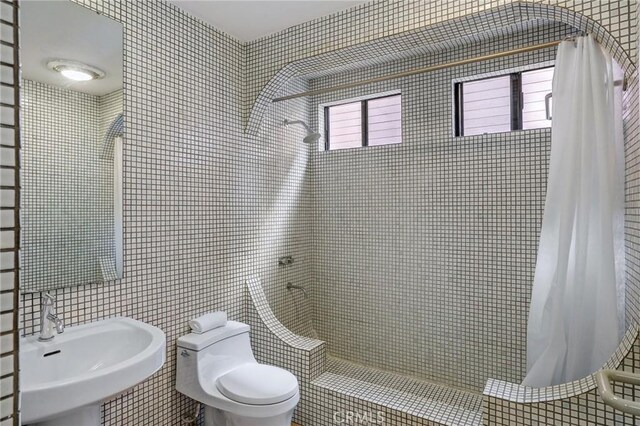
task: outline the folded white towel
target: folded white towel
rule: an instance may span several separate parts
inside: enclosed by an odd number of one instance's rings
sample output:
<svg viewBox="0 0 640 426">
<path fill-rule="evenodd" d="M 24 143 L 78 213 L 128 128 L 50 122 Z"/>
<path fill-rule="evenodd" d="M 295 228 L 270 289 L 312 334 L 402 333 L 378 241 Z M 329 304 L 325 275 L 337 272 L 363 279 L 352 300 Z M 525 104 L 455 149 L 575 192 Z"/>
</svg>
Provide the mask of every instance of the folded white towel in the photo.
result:
<svg viewBox="0 0 640 426">
<path fill-rule="evenodd" d="M 194 319 L 189 321 L 189 325 L 193 333 L 201 334 L 213 329 L 226 325 L 227 319 L 227 314 L 221 311 L 217 311 L 212 313 L 206 314 Z"/>
</svg>

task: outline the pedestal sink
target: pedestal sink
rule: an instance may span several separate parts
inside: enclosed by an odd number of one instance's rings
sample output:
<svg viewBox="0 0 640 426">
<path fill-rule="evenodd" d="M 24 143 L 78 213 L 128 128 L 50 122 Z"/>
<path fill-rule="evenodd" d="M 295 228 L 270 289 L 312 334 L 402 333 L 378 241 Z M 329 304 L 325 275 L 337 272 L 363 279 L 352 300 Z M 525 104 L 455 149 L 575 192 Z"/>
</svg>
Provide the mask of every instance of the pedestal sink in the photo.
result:
<svg viewBox="0 0 640 426">
<path fill-rule="evenodd" d="M 156 327 L 128 318 L 118 317 L 69 328 L 49 342 L 39 342 L 37 335 L 22 339 L 20 349 L 20 373 L 22 406 L 21 411 L 23 424 L 42 426 L 99 426 L 101 420 L 100 409 L 103 402 L 142 382 L 158 370 L 165 362 L 166 337 L 163 331 Z"/>
</svg>

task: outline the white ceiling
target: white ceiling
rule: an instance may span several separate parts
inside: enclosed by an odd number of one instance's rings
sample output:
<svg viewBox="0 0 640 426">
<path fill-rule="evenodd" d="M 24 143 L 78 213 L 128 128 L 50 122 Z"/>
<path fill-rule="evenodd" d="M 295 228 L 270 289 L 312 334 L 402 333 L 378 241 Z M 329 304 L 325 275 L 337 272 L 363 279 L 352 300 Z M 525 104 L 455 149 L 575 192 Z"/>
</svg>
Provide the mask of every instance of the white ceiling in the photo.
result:
<svg viewBox="0 0 640 426">
<path fill-rule="evenodd" d="M 218 29 L 244 42 L 251 41 L 256 39 L 308 21 L 344 10 L 358 4 L 366 3 L 369 1 L 315 0 L 300 0 L 278 1 L 265 0 L 259 1 L 238 0 L 234 1 L 214 0 L 169 0 L 174 4 Z"/>
<path fill-rule="evenodd" d="M 122 88 L 123 60 L 123 30 L 121 24 L 68 1 L 30 0 L 21 2 L 21 57 L 23 78 L 95 95 L 104 95 Z M 74 82 L 47 68 L 47 62 L 56 59 L 63 59 L 77 61 L 100 69 L 106 72 L 106 76 L 102 79 L 83 82 Z"/>
</svg>

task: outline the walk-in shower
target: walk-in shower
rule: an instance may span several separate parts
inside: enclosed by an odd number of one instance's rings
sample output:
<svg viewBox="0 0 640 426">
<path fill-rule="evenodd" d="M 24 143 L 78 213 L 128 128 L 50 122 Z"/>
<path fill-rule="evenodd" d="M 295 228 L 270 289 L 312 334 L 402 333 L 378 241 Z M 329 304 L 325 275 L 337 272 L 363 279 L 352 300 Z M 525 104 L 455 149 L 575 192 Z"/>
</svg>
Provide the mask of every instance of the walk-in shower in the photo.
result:
<svg viewBox="0 0 640 426">
<path fill-rule="evenodd" d="M 317 143 L 321 137 L 321 134 L 317 132 L 313 132 L 313 131 L 304 121 L 298 120 L 289 120 L 285 119 L 282 124 L 286 127 L 290 125 L 301 125 L 305 128 L 307 132 L 307 136 L 304 137 L 303 142 L 309 144 Z"/>
<path fill-rule="evenodd" d="M 482 424 L 483 396 L 488 383 L 505 383 L 522 394 L 522 381 L 527 375 L 527 328 L 547 190 L 552 133 L 545 97 L 552 92 L 558 45 L 565 40 L 577 40 L 587 33 L 584 28 L 553 21 L 532 27 L 524 22 L 512 26 L 517 42 L 505 45 L 506 38 L 497 33 L 480 53 L 468 49 L 476 43 L 470 39 L 448 49 L 446 57 L 408 53 L 405 58 L 397 55 L 403 41 L 389 48 L 390 61 L 343 63 L 336 67 L 334 55 L 306 58 L 275 77 L 251 110 L 256 135 L 262 135 L 260 123 L 297 124 L 304 126 L 293 135 L 280 128 L 268 135 L 280 143 L 267 145 L 279 154 L 277 165 L 286 177 L 294 170 L 305 177 L 302 184 L 289 191 L 298 181 L 280 179 L 277 193 L 296 194 L 286 201 L 288 223 L 281 233 L 283 242 L 270 253 L 271 271 L 262 272 L 251 293 L 265 296 L 272 311 L 264 316 L 273 315 L 294 336 L 291 352 L 299 351 L 301 338 L 315 339 L 324 342 L 324 371 L 310 380 L 312 390 L 385 405 L 391 403 L 398 411 L 441 424 Z M 309 141 L 314 130 L 322 133 L 317 149 L 298 152 L 289 139 Z M 297 259 L 293 267 L 282 267 L 275 261 L 286 253 Z M 447 407 L 448 418 L 435 418 L 445 410 L 427 412 L 441 403 Z M 616 348 L 616 340 L 597 362 L 602 365 Z M 606 80 L 624 86 L 623 71 Z M 504 397 L 506 385 L 494 388 L 497 401 Z M 630 105 L 635 94 L 630 90 L 620 94 Z M 265 340 L 265 357 L 272 356 L 271 340 Z M 261 296 L 254 301 L 257 311 L 265 307 Z M 422 396 L 427 394 L 443 396 L 438 402 Z M 317 356 L 315 345 L 307 351 L 310 359 Z M 499 108 L 494 104 L 496 95 L 505 101 Z M 301 70 L 284 83 L 293 68 Z M 356 57 L 364 57 L 371 51 L 369 46 Z M 306 289 L 308 297 L 295 289 L 294 285 Z M 580 379 L 589 375 L 592 370 L 574 376 Z M 558 387 L 574 378 L 557 380 Z M 407 53 L 415 47 L 407 41 Z M 628 74 L 629 88 L 635 83 Z"/>
</svg>

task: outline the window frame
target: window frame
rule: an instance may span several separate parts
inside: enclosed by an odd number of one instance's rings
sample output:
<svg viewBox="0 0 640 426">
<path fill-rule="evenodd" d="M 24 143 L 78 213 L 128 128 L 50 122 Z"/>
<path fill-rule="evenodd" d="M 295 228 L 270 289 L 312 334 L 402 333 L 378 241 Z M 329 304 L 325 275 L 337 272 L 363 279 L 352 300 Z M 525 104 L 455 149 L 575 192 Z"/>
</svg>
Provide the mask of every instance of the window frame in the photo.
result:
<svg viewBox="0 0 640 426">
<path fill-rule="evenodd" d="M 402 113 L 402 95 L 401 91 L 390 91 L 381 93 L 346 99 L 335 102 L 320 104 L 319 107 L 324 125 L 323 126 L 324 134 L 323 132 L 324 142 L 323 151 L 339 151 L 343 150 L 369 147 L 369 127 L 368 104 L 369 101 L 377 100 L 396 96 L 400 96 L 400 106 L 401 116 L 400 123 L 402 128 L 404 115 Z M 361 145 L 352 148 L 332 149 L 330 143 L 331 138 L 330 131 L 329 108 L 349 104 L 359 103 L 360 103 L 361 119 L 360 117 L 361 131 Z M 399 143 L 377 145 L 378 146 L 401 145 L 403 141 Z"/>
<path fill-rule="evenodd" d="M 478 78 L 471 78 L 455 81 L 453 83 L 453 127 L 454 137 L 467 137 L 464 133 L 464 113 L 463 109 L 464 95 L 464 83 L 476 82 L 480 81 L 508 76 L 510 77 L 510 132 L 519 131 L 540 130 L 540 128 L 536 129 L 523 129 L 523 121 L 524 95 L 522 91 L 522 74 L 528 72 L 537 71 L 550 68 L 554 68 L 555 64 L 547 64 L 549 63 L 529 68 L 504 72 L 503 74 L 488 75 Z M 508 132 L 493 132 L 488 133 L 469 135 L 468 137 L 479 136 L 486 134 L 506 133 Z"/>
</svg>

